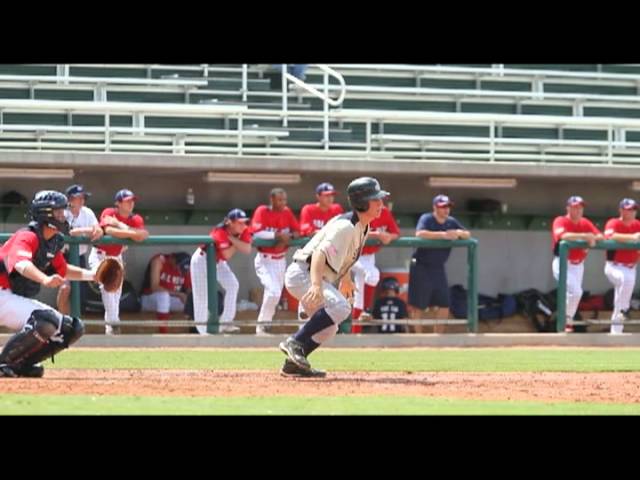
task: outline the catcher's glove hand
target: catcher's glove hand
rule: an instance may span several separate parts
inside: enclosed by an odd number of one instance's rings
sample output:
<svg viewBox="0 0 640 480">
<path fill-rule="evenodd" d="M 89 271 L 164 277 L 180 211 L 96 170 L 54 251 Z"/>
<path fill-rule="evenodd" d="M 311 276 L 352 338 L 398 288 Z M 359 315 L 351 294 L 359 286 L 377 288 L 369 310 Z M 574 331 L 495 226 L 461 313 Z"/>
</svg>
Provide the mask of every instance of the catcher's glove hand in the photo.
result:
<svg viewBox="0 0 640 480">
<path fill-rule="evenodd" d="M 117 291 L 122 285 L 124 277 L 124 272 L 122 264 L 117 259 L 108 257 L 101 262 L 96 271 L 95 276 L 96 282 L 102 284 L 105 291 L 110 292 Z"/>
</svg>

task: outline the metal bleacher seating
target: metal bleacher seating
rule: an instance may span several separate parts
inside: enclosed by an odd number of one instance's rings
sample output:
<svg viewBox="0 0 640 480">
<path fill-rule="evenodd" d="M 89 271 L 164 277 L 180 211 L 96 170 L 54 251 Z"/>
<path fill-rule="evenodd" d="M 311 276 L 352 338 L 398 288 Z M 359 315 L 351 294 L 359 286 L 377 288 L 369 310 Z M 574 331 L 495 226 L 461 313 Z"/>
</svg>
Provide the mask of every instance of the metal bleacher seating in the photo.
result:
<svg viewBox="0 0 640 480">
<path fill-rule="evenodd" d="M 309 158 L 434 160 L 517 163 L 525 161 L 570 164 L 637 164 L 640 150 L 640 65 L 405 65 L 330 64 L 345 79 L 345 100 L 340 106 L 324 109 L 322 100 L 305 88 L 274 89 L 264 65 L 130 65 L 73 64 L 69 65 L 0 65 L 0 149 L 144 152 Z M 324 70 L 314 64 L 308 69 L 307 86 L 319 91 L 324 89 Z M 343 88 L 327 85 L 330 98 Z"/>
</svg>

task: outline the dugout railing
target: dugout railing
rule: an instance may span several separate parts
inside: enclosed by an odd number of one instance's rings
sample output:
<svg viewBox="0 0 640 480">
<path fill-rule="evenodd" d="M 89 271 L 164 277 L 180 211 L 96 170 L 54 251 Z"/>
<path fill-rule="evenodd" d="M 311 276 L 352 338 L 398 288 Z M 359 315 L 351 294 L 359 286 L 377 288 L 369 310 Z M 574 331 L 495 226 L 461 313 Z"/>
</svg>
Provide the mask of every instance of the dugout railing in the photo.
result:
<svg viewBox="0 0 640 480">
<path fill-rule="evenodd" d="M 640 242 L 619 242 L 611 240 L 598 241 L 594 247 L 588 247 L 587 241 L 570 241 L 562 240 L 559 244 L 559 276 L 557 292 L 557 317 L 556 328 L 558 332 L 563 332 L 566 324 L 566 308 L 568 252 L 570 248 L 588 248 L 598 250 L 616 250 L 620 249 L 627 250 L 635 250 L 640 249 Z M 583 321 L 574 321 L 573 325 L 602 324 L 611 324 L 610 320 L 587 319 Z M 627 320 L 624 325 L 636 324 L 640 324 L 640 320 Z"/>
<path fill-rule="evenodd" d="M 141 242 L 105 236 L 100 240 L 99 244 L 119 244 L 131 247 L 139 247 L 157 245 L 206 245 L 209 318 L 207 324 L 208 333 L 218 333 L 219 322 L 218 313 L 218 298 L 213 286 L 217 286 L 217 273 L 214 243 L 210 236 L 194 235 L 154 235 Z M 468 313 L 466 320 L 450 320 L 438 323 L 457 324 L 466 324 L 469 332 L 477 332 L 478 324 L 478 281 L 477 240 L 472 238 L 467 240 L 429 240 L 412 237 L 402 237 L 385 246 L 400 248 L 414 247 L 435 248 L 463 247 L 467 249 L 467 283 L 468 293 L 467 297 Z M 146 321 L 126 321 L 114 325 L 141 326 L 152 327 L 163 325 L 170 327 L 191 326 L 196 323 L 192 321 Z M 68 237 L 64 239 L 69 245 L 69 263 L 79 265 L 79 244 L 91 244 L 90 240 L 84 237 Z M 71 315 L 81 316 L 80 288 L 79 282 L 71 281 Z M 398 321 L 386 320 L 382 322 L 362 322 L 362 325 L 397 324 L 434 324 L 433 320 L 404 320 Z M 252 246 L 271 246 L 275 244 L 274 240 L 253 239 Z M 304 245 L 310 238 L 305 237 L 290 241 L 290 248 Z M 110 323 L 100 320 L 86 320 L 87 325 L 104 325 Z M 0 242 L 5 242 L 12 234 L 0 234 Z M 366 245 L 380 245 L 378 240 L 368 240 Z M 282 321 L 272 325 L 285 325 Z"/>
</svg>

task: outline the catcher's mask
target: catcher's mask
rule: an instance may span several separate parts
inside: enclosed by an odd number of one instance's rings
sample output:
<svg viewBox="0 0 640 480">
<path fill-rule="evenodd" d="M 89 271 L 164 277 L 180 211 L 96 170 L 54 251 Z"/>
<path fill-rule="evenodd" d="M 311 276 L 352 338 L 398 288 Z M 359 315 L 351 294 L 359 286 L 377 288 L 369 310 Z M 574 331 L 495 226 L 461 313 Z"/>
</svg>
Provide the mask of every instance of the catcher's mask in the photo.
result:
<svg viewBox="0 0 640 480">
<path fill-rule="evenodd" d="M 49 190 L 44 190 L 36 193 L 30 205 L 29 213 L 32 220 L 37 222 L 39 226 L 46 225 L 51 228 L 55 229 L 64 234 L 68 234 L 69 228 L 69 224 L 64 216 L 64 212 L 54 212 L 56 209 L 61 211 L 67 207 L 67 197 L 63 194 L 57 191 Z"/>
</svg>

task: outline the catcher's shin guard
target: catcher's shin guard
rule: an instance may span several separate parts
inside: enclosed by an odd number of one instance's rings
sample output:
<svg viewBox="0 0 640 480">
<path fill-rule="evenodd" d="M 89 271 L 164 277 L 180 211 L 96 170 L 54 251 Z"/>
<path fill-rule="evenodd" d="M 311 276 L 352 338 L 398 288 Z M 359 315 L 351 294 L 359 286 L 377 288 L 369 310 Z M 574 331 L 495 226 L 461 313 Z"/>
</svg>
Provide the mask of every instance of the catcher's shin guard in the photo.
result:
<svg viewBox="0 0 640 480">
<path fill-rule="evenodd" d="M 26 360 L 46 348 L 49 343 L 49 339 L 55 334 L 58 329 L 58 319 L 54 311 L 48 310 L 34 310 L 23 329 L 8 340 L 0 354 L 0 364 L 5 364 L 12 368 L 22 366 Z"/>
<path fill-rule="evenodd" d="M 33 365 L 49 358 L 53 358 L 54 355 L 67 348 L 78 340 L 84 333 L 84 325 L 79 318 L 63 315 L 61 333 L 50 338 L 49 343 L 39 350 L 34 352 L 23 361 L 24 366 Z"/>
</svg>

